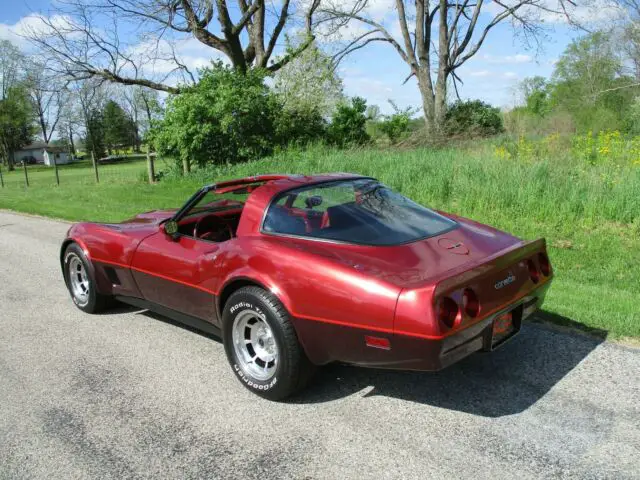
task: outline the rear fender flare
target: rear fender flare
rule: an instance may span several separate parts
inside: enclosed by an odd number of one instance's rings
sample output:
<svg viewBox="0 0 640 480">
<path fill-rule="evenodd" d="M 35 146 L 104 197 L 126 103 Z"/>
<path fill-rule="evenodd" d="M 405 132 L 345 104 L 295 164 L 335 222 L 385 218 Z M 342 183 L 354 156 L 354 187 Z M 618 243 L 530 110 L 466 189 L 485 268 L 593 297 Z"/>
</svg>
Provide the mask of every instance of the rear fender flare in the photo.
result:
<svg viewBox="0 0 640 480">
<path fill-rule="evenodd" d="M 224 304 L 228 298 L 236 289 L 246 285 L 252 284 L 272 293 L 280 300 L 287 310 L 289 314 L 293 316 L 292 304 L 291 300 L 284 290 L 278 284 L 268 277 L 247 271 L 237 272 L 232 276 L 226 279 L 218 293 L 216 303 L 218 318 L 222 319 Z M 233 289 L 234 284 L 238 287 Z"/>
</svg>

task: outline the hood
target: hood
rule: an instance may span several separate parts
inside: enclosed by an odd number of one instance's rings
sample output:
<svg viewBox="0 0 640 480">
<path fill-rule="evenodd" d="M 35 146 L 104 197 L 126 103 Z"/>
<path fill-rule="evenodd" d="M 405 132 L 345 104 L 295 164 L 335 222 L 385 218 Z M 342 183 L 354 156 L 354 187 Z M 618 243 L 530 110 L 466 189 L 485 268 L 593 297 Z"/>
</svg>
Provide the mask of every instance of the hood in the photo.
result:
<svg viewBox="0 0 640 480">
<path fill-rule="evenodd" d="M 130 219 L 124 221 L 119 225 L 128 224 L 158 224 L 172 217 L 178 209 L 166 209 L 164 210 L 156 210 L 143 213 L 139 214 Z"/>
<path fill-rule="evenodd" d="M 520 239 L 490 227 L 466 219 L 446 214 L 458 223 L 458 227 L 443 234 L 403 245 L 391 246 L 363 246 L 294 240 L 297 249 L 304 250 L 308 253 L 324 257 L 401 288 L 410 288 L 422 285 L 450 270 L 469 264 L 475 264 L 487 257 L 507 248 L 522 243 Z"/>
<path fill-rule="evenodd" d="M 156 231 L 159 224 L 164 221 L 172 217 L 177 210 L 175 209 L 169 209 L 165 210 L 159 210 L 146 212 L 119 223 L 105 223 L 97 224 L 100 228 L 105 229 L 111 232 L 119 232 L 120 234 L 142 238 Z"/>
</svg>

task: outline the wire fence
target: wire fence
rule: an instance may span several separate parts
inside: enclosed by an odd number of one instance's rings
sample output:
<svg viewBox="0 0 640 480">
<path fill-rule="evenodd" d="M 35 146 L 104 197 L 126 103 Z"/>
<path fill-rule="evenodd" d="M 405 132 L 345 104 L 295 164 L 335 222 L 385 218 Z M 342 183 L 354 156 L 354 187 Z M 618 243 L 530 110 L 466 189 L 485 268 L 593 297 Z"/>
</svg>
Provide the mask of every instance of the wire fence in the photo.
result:
<svg viewBox="0 0 640 480">
<path fill-rule="evenodd" d="M 148 182 L 150 177 L 157 178 L 158 168 L 163 169 L 168 166 L 167 161 L 151 155 L 148 159 L 143 156 L 122 159 L 109 163 L 93 162 L 89 160 L 74 161 L 68 164 L 53 166 L 41 165 L 27 165 L 19 164 L 14 166 L 14 170 L 9 171 L 5 165 L 0 165 L 0 188 L 13 189 L 48 188 L 59 185 L 92 185 L 106 183 L 116 183 L 120 184 Z"/>
</svg>

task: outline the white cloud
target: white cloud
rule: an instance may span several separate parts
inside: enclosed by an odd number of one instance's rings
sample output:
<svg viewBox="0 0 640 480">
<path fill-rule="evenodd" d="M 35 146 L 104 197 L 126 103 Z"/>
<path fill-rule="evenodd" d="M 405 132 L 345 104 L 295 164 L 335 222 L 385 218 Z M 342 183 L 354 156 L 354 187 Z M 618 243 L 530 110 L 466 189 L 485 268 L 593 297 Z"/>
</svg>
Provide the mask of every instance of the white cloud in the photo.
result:
<svg viewBox="0 0 640 480">
<path fill-rule="evenodd" d="M 48 23 L 59 29 L 69 28 L 72 24 L 72 18 L 62 15 L 55 15 L 48 17 L 38 14 L 31 14 L 21 18 L 15 24 L 0 24 L 0 39 L 9 41 L 24 50 L 28 50 L 30 46 L 29 41 L 26 37 L 33 33 L 46 34 L 51 31 Z"/>
<path fill-rule="evenodd" d="M 521 54 L 502 56 L 496 56 L 488 54 L 483 54 L 480 58 L 484 61 L 488 63 L 495 64 L 517 64 L 528 63 L 533 61 L 533 57 L 529 55 Z"/>
<path fill-rule="evenodd" d="M 504 72 L 503 75 L 506 78 L 516 78 L 519 76 L 516 72 L 510 71 L 506 71 L 508 72 Z"/>
<path fill-rule="evenodd" d="M 491 75 L 491 72 L 487 70 L 480 70 L 478 71 L 471 71 L 467 74 L 470 76 L 475 77 L 486 77 Z"/>
</svg>

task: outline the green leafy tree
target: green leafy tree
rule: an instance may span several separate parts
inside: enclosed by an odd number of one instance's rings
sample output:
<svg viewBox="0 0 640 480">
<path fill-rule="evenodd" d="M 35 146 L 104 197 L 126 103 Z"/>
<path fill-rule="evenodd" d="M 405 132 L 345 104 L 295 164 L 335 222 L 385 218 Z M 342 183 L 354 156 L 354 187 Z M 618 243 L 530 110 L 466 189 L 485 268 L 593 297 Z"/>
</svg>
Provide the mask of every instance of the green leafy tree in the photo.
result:
<svg viewBox="0 0 640 480">
<path fill-rule="evenodd" d="M 154 128 L 153 139 L 158 152 L 176 157 L 182 161 L 184 171 L 189 172 L 192 160 L 202 166 L 208 163 L 222 163 L 243 161 L 259 158 L 272 152 L 275 134 L 273 120 L 273 112 L 277 105 L 264 82 L 264 72 L 252 70 L 243 74 L 225 65 L 220 61 L 201 71 L 201 78 L 198 84 L 169 99 L 164 119 Z"/>
<path fill-rule="evenodd" d="M 551 103 L 554 108 L 563 109 L 570 112 L 579 130 L 594 130 L 619 128 L 634 97 L 640 93 L 637 87 L 626 88 L 635 80 L 622 74 L 624 69 L 622 61 L 609 36 L 602 32 L 596 32 L 575 40 L 569 45 L 556 64 L 553 76 L 554 83 L 551 94 Z"/>
<path fill-rule="evenodd" d="M 471 100 L 469 101 L 458 101 L 449 108 L 445 117 L 445 125 L 447 134 L 451 136 L 487 136 L 494 135 L 503 131 L 502 117 L 499 109 L 479 100 Z"/>
<path fill-rule="evenodd" d="M 14 152 L 26 144 L 31 143 L 35 130 L 35 113 L 29 97 L 28 90 L 24 84 L 16 84 L 6 90 L 4 98 L 0 100 L 0 146 L 2 155 L 10 170 L 13 170 L 13 165 L 21 159 L 14 159 Z"/>
<path fill-rule="evenodd" d="M 521 83 L 521 89 L 525 98 L 525 108 L 527 113 L 542 117 L 546 116 L 551 111 L 550 96 L 550 86 L 548 81 L 544 77 L 536 76 L 535 77 L 527 78 Z"/>
<path fill-rule="evenodd" d="M 137 136 L 137 129 L 132 119 L 117 102 L 110 100 L 105 105 L 102 113 L 103 119 L 103 123 L 104 143 L 110 155 L 115 149 L 127 146 L 137 145 L 138 141 Z"/>
<path fill-rule="evenodd" d="M 331 143 L 340 147 L 344 147 L 354 145 L 361 145 L 367 143 L 370 139 L 366 129 L 367 118 L 366 114 L 367 108 L 366 100 L 360 97 L 352 97 L 350 103 L 342 103 L 338 105 L 327 132 L 328 139 Z"/>
<path fill-rule="evenodd" d="M 95 108 L 88 112 L 88 115 L 86 125 L 86 130 L 85 147 L 90 155 L 92 152 L 97 160 L 104 157 L 106 149 L 104 142 L 105 135 L 104 132 L 104 120 L 102 112 L 99 109 Z"/>
</svg>

